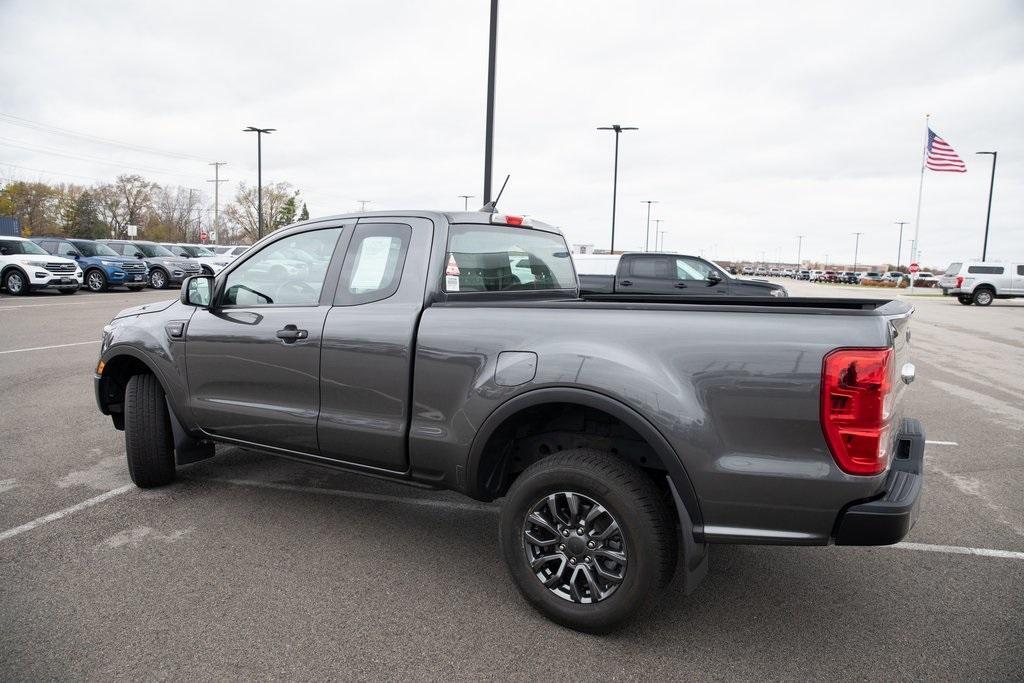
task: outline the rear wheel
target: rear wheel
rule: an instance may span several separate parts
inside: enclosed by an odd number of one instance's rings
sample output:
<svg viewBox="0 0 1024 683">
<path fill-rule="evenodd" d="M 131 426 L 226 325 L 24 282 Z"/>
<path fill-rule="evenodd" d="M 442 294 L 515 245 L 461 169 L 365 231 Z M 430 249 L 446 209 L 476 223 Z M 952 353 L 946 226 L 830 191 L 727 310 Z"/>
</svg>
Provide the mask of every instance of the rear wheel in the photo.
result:
<svg viewBox="0 0 1024 683">
<path fill-rule="evenodd" d="M 511 574 L 525 598 L 546 617 L 571 629 L 594 633 L 609 632 L 639 614 L 671 577 L 677 558 L 677 542 L 673 518 L 658 489 L 644 471 L 606 453 L 588 449 L 579 449 L 557 453 L 529 467 L 513 482 L 501 511 L 500 543 Z"/>
<path fill-rule="evenodd" d="M 24 295 L 28 294 L 30 287 L 26 276 L 19 269 L 13 268 L 4 276 L 4 285 L 10 295 Z"/>
<path fill-rule="evenodd" d="M 983 306 L 987 306 L 991 304 L 994 298 L 994 292 L 988 288 L 979 288 L 974 291 L 973 297 L 973 301 L 976 305 Z"/>
<path fill-rule="evenodd" d="M 105 291 L 108 285 L 106 276 L 103 272 L 97 269 L 92 269 L 87 272 L 86 277 L 86 284 L 89 290 L 96 293 Z"/>
<path fill-rule="evenodd" d="M 141 488 L 161 486 L 170 483 L 175 478 L 175 467 L 173 443 L 169 414 L 164 391 L 156 377 L 150 373 L 131 376 L 126 387 L 124 408 L 125 418 L 125 445 L 129 472 L 133 482 Z"/>
<path fill-rule="evenodd" d="M 964 295 L 962 294 L 957 296 L 958 302 L 963 305 L 970 305 L 974 302 L 970 295 Z"/>
</svg>

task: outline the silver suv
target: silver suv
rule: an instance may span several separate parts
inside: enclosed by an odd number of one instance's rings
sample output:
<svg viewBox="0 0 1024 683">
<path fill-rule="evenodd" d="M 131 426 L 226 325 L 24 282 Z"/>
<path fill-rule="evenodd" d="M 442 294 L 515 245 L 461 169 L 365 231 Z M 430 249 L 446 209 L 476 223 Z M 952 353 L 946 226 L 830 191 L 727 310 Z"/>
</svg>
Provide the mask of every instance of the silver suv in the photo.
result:
<svg viewBox="0 0 1024 683">
<path fill-rule="evenodd" d="M 956 296 L 958 301 L 964 305 L 976 304 L 980 306 L 989 306 L 994 299 L 1003 299 L 1024 297 L 1024 263 L 998 263 L 977 261 L 953 262 L 939 279 L 939 286 L 942 290 L 943 295 Z"/>
</svg>

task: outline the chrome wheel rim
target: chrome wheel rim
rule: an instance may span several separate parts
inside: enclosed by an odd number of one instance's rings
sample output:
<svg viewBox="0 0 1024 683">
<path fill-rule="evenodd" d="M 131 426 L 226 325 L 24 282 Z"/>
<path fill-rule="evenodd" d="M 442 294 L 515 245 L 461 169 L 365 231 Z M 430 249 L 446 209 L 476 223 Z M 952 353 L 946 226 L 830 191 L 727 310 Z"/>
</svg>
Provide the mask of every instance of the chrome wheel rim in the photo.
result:
<svg viewBox="0 0 1024 683">
<path fill-rule="evenodd" d="M 88 282 L 89 288 L 94 291 L 99 291 L 103 286 L 103 282 L 101 276 L 95 271 L 89 274 Z"/>
<path fill-rule="evenodd" d="M 7 284 L 7 289 L 12 294 L 17 294 L 21 292 L 24 286 L 24 278 L 18 273 L 13 273 L 8 277 Z"/>
<path fill-rule="evenodd" d="M 547 495 L 535 503 L 527 512 L 522 532 L 526 560 L 537 579 L 552 593 L 562 599 L 579 604 L 593 604 L 609 598 L 618 588 L 624 579 L 627 566 L 626 539 L 618 522 L 604 506 L 592 498 L 575 492 L 563 491 Z"/>
<path fill-rule="evenodd" d="M 163 287 L 165 280 L 161 272 L 162 271 L 155 271 L 151 276 L 151 283 L 153 287 L 159 289 Z"/>
<path fill-rule="evenodd" d="M 990 303 L 992 298 L 990 293 L 983 291 L 978 293 L 977 299 L 978 303 L 985 304 Z"/>
</svg>

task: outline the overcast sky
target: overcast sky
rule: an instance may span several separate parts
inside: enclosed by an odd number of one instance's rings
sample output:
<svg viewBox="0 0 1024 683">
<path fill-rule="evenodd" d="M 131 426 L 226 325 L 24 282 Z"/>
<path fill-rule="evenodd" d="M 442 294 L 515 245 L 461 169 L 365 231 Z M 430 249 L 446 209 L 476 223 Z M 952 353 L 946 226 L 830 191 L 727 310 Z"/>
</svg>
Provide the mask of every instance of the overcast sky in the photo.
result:
<svg viewBox="0 0 1024 683">
<path fill-rule="evenodd" d="M 980 255 L 991 158 L 974 156 L 977 150 L 999 150 L 989 258 L 1024 260 L 1024 4 L 1018 0 L 955 2 L 567 2 L 504 0 L 499 23 L 495 156 L 495 183 L 512 174 L 500 208 L 560 224 L 570 241 L 609 246 L 613 138 L 595 127 L 615 123 L 640 127 L 621 138 L 617 247 L 643 247 L 647 199 L 657 200 L 652 216 L 662 219 L 666 249 L 724 258 L 796 259 L 797 235 L 804 233 L 803 258 L 853 261 L 854 231 L 861 231 L 861 262 L 895 261 L 899 220 L 910 221 L 903 239 L 912 237 L 926 115 L 969 166 L 966 174 L 926 172 L 920 231 L 923 263 L 933 266 Z M 371 199 L 370 209 L 461 208 L 460 194 L 482 194 L 488 1 L 418 2 L 61 2 L 0 0 L 1 114 L 188 156 L 195 160 L 153 155 L 43 132 L 0 119 L 0 176 L 88 183 L 135 169 L 157 181 L 211 190 L 209 161 L 228 161 L 222 194 L 232 195 L 237 181 L 255 182 L 255 139 L 240 130 L 247 125 L 278 128 L 264 143 L 264 181 L 288 181 L 300 189 L 314 217 L 356 210 L 358 199 Z"/>
</svg>

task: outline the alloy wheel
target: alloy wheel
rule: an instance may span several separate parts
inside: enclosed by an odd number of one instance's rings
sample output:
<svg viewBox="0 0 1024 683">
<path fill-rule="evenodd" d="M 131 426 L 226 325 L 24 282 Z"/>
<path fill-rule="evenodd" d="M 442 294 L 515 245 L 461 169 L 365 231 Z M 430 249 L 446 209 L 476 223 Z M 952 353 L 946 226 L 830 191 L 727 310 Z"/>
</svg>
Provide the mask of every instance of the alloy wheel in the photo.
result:
<svg viewBox="0 0 1024 683">
<path fill-rule="evenodd" d="M 153 287 L 157 289 L 162 289 L 166 283 L 166 279 L 162 271 L 156 270 L 150 275 L 150 282 Z"/>
<path fill-rule="evenodd" d="M 564 491 L 550 494 L 536 502 L 527 513 L 522 532 L 526 558 L 534 575 L 552 593 L 567 601 L 584 604 L 597 603 L 610 597 L 624 580 L 627 564 L 625 537 L 619 523 L 606 508 L 593 498 L 574 492 Z"/>
<path fill-rule="evenodd" d="M 91 291 L 98 292 L 103 289 L 103 278 L 101 274 L 96 271 L 89 272 L 88 281 L 88 286 Z"/>
<path fill-rule="evenodd" d="M 9 293 L 13 295 L 20 294 L 23 290 L 25 283 L 23 276 L 18 272 L 12 272 L 7 279 L 6 285 Z"/>
</svg>

